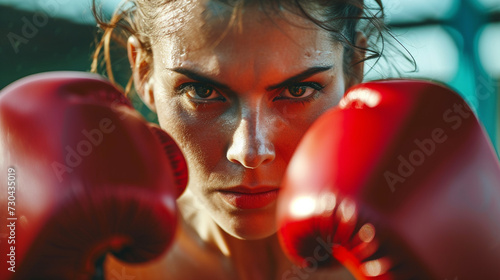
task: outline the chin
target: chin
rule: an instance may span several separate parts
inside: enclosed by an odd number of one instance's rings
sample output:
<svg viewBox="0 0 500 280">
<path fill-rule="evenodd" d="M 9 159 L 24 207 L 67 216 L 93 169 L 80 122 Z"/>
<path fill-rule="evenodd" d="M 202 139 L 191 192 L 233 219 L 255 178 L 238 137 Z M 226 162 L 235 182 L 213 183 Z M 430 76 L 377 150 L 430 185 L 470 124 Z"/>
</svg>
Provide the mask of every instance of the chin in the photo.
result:
<svg viewBox="0 0 500 280">
<path fill-rule="evenodd" d="M 238 230 L 234 232 L 227 232 L 234 237 L 243 240 L 258 240 L 265 239 L 275 234 L 276 234 L 277 230 L 273 229 L 274 230 L 263 231 L 265 230 L 260 230 L 242 231 Z"/>
<path fill-rule="evenodd" d="M 256 240 L 268 238 L 277 232 L 276 220 L 275 215 L 275 210 L 271 213 L 257 214 L 251 214 L 245 215 L 241 217 L 232 217 L 228 219 L 224 222 L 218 225 L 227 233 L 236 238 L 244 240 Z"/>
</svg>

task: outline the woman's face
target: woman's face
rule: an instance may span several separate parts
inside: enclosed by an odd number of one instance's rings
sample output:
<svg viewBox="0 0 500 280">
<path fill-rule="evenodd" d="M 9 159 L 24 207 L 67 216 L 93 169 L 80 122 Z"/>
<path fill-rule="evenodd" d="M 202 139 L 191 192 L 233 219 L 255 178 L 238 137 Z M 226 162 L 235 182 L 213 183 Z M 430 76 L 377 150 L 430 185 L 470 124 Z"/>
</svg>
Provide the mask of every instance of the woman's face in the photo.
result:
<svg viewBox="0 0 500 280">
<path fill-rule="evenodd" d="M 169 34 L 159 36 L 152 41 L 153 60 L 152 93 L 154 99 L 151 104 L 158 114 L 160 125 L 178 142 L 186 157 L 189 168 L 189 181 L 188 190 L 196 199 L 195 203 L 202 206 L 223 230 L 236 237 L 244 239 L 257 239 L 266 237 L 276 232 L 275 214 L 276 208 L 275 198 L 287 165 L 300 139 L 315 119 L 328 109 L 338 103 L 350 81 L 343 73 L 343 49 L 340 44 L 334 43 L 326 32 L 305 19 L 283 11 L 286 20 L 277 16 L 271 18 L 257 8 L 245 8 L 241 20 L 228 29 L 230 10 L 219 4 L 196 2 L 185 8 L 192 16 L 172 20 L 172 13 L 163 13 L 156 28 L 167 30 Z"/>
</svg>

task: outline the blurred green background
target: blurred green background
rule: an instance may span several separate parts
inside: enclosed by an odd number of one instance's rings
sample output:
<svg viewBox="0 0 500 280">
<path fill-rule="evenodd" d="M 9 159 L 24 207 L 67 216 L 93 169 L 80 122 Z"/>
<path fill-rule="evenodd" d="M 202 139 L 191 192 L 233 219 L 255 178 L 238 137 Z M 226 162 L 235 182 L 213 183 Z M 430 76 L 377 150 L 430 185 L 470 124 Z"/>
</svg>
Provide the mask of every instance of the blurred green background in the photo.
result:
<svg viewBox="0 0 500 280">
<path fill-rule="evenodd" d="M 500 99 L 499 95 L 500 67 L 500 0 L 383 0 L 387 13 L 387 22 L 397 38 L 415 59 L 418 68 L 415 72 L 409 67 L 399 75 L 404 76 L 436 80 L 447 84 L 459 92 L 475 110 L 496 148 L 500 147 Z M 92 52 L 96 43 L 97 28 L 90 9 L 91 0 L 0 0 L 0 89 L 23 76 L 46 71 L 64 70 L 89 71 Z M 129 74 L 125 52 L 121 50 L 116 70 L 120 71 L 117 80 L 124 86 Z M 383 63 L 367 73 L 366 80 L 391 77 L 397 75 L 385 71 Z M 101 6 L 108 15 L 112 13 L 120 1 L 116 0 L 102 0 Z M 138 100 L 134 98 L 134 104 L 150 121 L 156 121 L 156 117 Z M 399 61 L 390 61 L 397 65 Z"/>
</svg>

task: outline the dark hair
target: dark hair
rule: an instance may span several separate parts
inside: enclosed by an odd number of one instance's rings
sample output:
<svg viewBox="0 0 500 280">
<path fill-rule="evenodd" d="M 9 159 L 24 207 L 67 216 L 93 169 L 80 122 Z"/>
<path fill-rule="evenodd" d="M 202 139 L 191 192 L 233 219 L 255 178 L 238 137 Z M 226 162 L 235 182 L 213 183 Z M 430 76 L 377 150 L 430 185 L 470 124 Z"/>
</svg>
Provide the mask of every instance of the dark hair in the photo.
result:
<svg viewBox="0 0 500 280">
<path fill-rule="evenodd" d="M 318 26 L 328 31 L 333 39 L 343 44 L 345 50 L 344 63 L 344 71 L 349 75 L 349 65 L 362 62 L 368 60 L 375 59 L 374 66 L 382 56 L 386 46 L 385 37 L 393 37 L 384 23 L 384 9 L 381 0 L 373 0 L 375 5 L 367 6 L 363 0 L 318 0 L 314 1 L 298 0 L 214 0 L 233 8 L 228 27 L 236 23 L 243 9 L 250 5 L 259 5 L 262 10 L 270 13 L 277 14 L 284 10 L 291 12 L 308 19 Z M 91 72 L 100 72 L 101 68 L 105 68 L 104 73 L 113 83 L 117 84 L 113 71 L 116 63 L 112 64 L 110 51 L 113 43 L 120 47 L 125 48 L 129 35 L 134 35 L 139 41 L 142 48 L 147 54 L 144 58 L 148 64 L 152 66 L 151 37 L 159 35 L 160 30 L 155 30 L 155 21 L 159 14 L 167 11 L 176 0 L 127 0 L 118 8 L 109 20 L 104 19 L 93 0 L 93 12 L 97 22 L 103 33 L 96 47 L 91 68 Z M 368 47 L 364 48 L 355 45 L 357 30 L 364 33 L 368 40 Z M 361 51 L 366 54 L 360 61 L 352 62 L 351 59 L 355 51 Z M 128 71 L 125 92 L 129 93 L 132 83 L 130 72 Z M 152 67 L 143 78 L 148 79 L 152 72 Z"/>
</svg>

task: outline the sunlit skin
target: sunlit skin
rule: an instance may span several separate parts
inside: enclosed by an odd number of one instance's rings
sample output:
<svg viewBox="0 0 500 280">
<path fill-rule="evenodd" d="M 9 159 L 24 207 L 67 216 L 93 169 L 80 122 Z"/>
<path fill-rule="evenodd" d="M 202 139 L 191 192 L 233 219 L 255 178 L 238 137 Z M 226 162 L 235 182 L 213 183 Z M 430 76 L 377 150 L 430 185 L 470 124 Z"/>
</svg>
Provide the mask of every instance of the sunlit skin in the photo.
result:
<svg viewBox="0 0 500 280">
<path fill-rule="evenodd" d="M 222 5 L 212 3 L 208 6 L 203 1 L 194 3 L 190 11 L 198 16 L 187 18 L 173 33 L 155 38 L 152 43 L 153 65 L 138 62 L 143 53 L 136 38 L 130 37 L 128 44 L 129 58 L 133 69 L 136 89 L 147 105 L 157 112 L 160 124 L 179 144 L 187 160 L 189 168 L 189 182 L 186 192 L 177 200 L 183 218 L 176 241 L 165 257 L 157 263 L 149 266 L 148 270 L 169 275 L 168 279 L 194 279 L 197 275 L 205 279 L 211 275 L 216 279 L 278 279 L 293 267 L 280 248 L 276 234 L 277 228 L 275 219 L 276 201 L 259 209 L 240 209 L 223 200 L 220 191 L 237 186 L 249 188 L 269 187 L 279 189 L 281 180 L 291 156 L 301 137 L 316 118 L 331 107 L 337 104 L 348 86 L 360 82 L 344 73 L 344 54 L 342 45 L 333 41 L 328 33 L 307 20 L 288 12 L 271 18 L 257 8 L 245 7 L 240 23 L 227 30 L 229 14 Z M 338 267 L 327 271 L 316 271 L 308 275 L 310 280 L 327 275 L 338 275 L 339 279 L 352 279 L 344 269 Z M 170 14 L 165 14 L 157 28 L 171 29 Z M 153 69 L 151 80 L 141 81 L 145 69 Z M 353 69 L 361 77 L 363 64 L 357 64 Z"/>
</svg>

